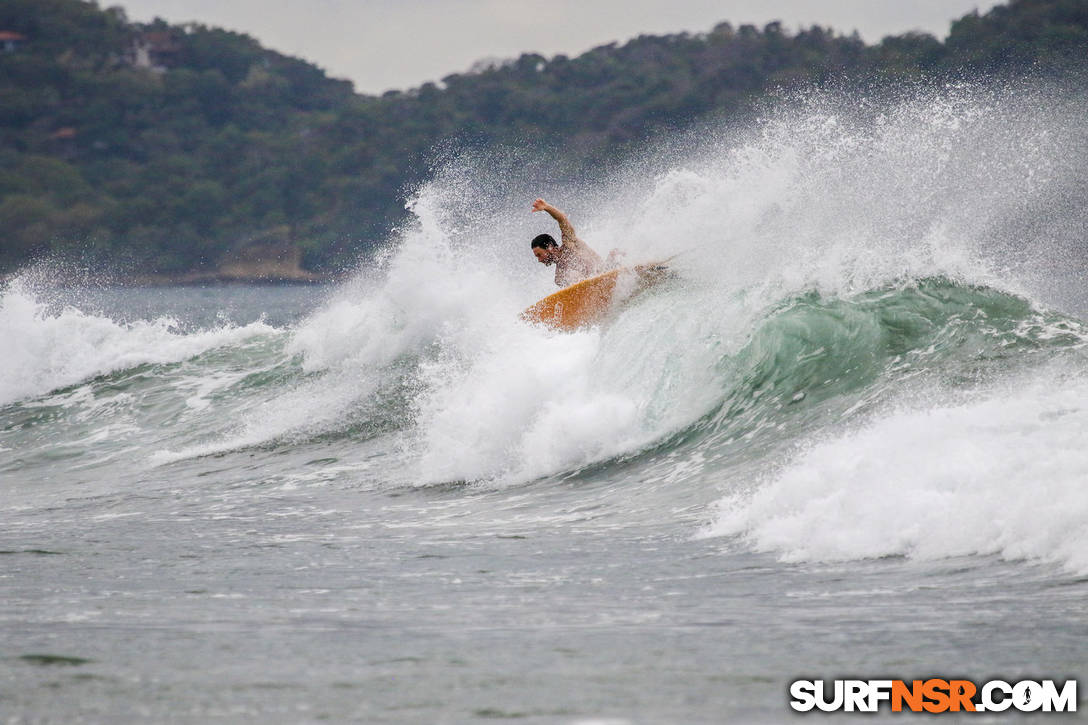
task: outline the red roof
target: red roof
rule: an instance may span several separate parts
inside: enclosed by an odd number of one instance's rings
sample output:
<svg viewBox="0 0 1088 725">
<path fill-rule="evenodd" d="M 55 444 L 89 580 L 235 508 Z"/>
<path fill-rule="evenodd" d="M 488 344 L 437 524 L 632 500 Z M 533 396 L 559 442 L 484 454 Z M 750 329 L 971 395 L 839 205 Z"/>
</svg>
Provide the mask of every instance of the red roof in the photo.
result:
<svg viewBox="0 0 1088 725">
<path fill-rule="evenodd" d="M 15 32 L 7 31 L 0 31 L 0 42 L 5 41 L 21 41 L 26 40 L 26 37 L 21 34 Z"/>
</svg>

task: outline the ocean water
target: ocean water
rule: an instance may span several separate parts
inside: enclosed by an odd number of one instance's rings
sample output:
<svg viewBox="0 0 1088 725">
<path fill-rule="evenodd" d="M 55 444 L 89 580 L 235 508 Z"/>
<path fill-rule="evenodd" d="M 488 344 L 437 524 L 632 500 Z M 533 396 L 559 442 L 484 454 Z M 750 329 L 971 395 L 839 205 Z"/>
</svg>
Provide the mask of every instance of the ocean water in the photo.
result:
<svg viewBox="0 0 1088 725">
<path fill-rule="evenodd" d="M 472 150 L 447 159 L 409 201 L 414 220 L 392 233 L 380 257 L 338 286 L 138 289 L 58 286 L 47 264 L 15 276 L 0 293 L 0 721 L 13 722 L 719 723 L 788 721 L 791 680 L 846 677 L 1080 678 L 1082 711 L 1088 661 L 1088 148 L 1084 99 L 1065 94 L 965 86 L 915 90 L 882 100 L 814 93 L 777 99 L 754 123 L 664 139 L 601 179 L 571 181 L 522 150 Z M 520 323 L 517 312 L 551 290 L 551 272 L 534 263 L 526 242 L 550 223 L 527 210 L 538 194 L 568 210 L 582 236 L 603 253 L 620 246 L 633 262 L 673 256 L 674 279 L 615 306 L 605 323 L 572 334 Z"/>
</svg>

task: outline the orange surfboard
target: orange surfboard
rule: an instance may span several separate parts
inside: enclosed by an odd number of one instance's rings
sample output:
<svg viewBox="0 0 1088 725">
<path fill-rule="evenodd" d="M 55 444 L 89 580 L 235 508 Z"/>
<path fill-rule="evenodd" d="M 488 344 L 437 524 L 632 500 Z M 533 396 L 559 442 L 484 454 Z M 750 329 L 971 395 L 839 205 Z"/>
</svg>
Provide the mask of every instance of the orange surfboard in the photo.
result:
<svg viewBox="0 0 1088 725">
<path fill-rule="evenodd" d="M 636 275 L 635 288 L 631 296 L 659 282 L 667 276 L 668 270 L 663 263 L 650 263 L 627 268 L 618 268 L 578 282 L 542 299 L 524 311 L 520 316 L 525 321 L 545 324 L 556 329 L 568 331 L 593 324 L 603 318 L 612 306 L 614 294 L 621 274 L 632 274 Z"/>
</svg>

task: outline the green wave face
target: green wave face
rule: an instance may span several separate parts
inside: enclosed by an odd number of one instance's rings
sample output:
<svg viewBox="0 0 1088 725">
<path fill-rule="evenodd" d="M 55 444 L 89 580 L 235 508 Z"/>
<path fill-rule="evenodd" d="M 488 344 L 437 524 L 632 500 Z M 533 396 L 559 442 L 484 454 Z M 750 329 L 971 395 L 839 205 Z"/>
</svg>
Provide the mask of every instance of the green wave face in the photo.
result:
<svg viewBox="0 0 1088 725">
<path fill-rule="evenodd" d="M 860 389 L 887 375 L 918 371 L 954 361 L 983 360 L 1039 345 L 1039 330 L 1050 322 L 1036 312 L 1026 300 L 981 287 L 961 285 L 946 279 L 926 279 L 910 285 L 869 291 L 849 299 L 823 297 L 816 291 L 797 297 L 771 313 L 732 362 L 739 378 L 734 389 L 740 401 L 768 394 L 781 403 L 797 402 L 799 396 L 814 402 Z"/>
<path fill-rule="evenodd" d="M 1088 339 L 1079 321 L 1038 309 L 1024 298 L 987 287 L 937 277 L 892 284 L 849 297 L 829 296 L 812 290 L 779 303 L 759 319 L 738 352 L 719 359 L 720 403 L 704 416 L 654 449 L 659 452 L 672 446 L 723 447 L 735 455 L 738 449 L 759 448 L 760 433 L 770 433 L 773 440 L 789 440 L 838 418 L 864 412 L 911 385 L 928 390 L 953 390 L 1014 373 L 1062 355 L 1075 355 Z"/>
</svg>

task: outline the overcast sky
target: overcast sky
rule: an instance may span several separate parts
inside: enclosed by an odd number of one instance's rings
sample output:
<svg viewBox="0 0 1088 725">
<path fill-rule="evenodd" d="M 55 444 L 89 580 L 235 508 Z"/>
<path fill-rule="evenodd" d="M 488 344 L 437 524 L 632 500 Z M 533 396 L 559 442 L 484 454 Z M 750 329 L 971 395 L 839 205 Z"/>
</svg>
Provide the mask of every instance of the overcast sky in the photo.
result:
<svg viewBox="0 0 1088 725">
<path fill-rule="evenodd" d="M 535 2 L 522 0 L 100 0 L 100 6 L 123 5 L 131 20 L 148 21 L 157 16 L 176 23 L 194 21 L 250 34 L 268 48 L 312 61 L 334 77 L 351 79 L 359 92 L 378 93 L 391 88 L 404 89 L 466 70 L 480 59 L 516 57 L 524 52 L 575 55 L 597 45 L 629 39 L 643 33 L 706 32 L 719 22 L 764 24 L 779 19 L 789 28 L 819 24 L 844 32 L 858 30 L 867 42 L 911 30 L 923 30 L 944 38 L 951 20 L 974 9 L 984 12 L 997 3 L 985 0 L 546 0 Z"/>
</svg>

